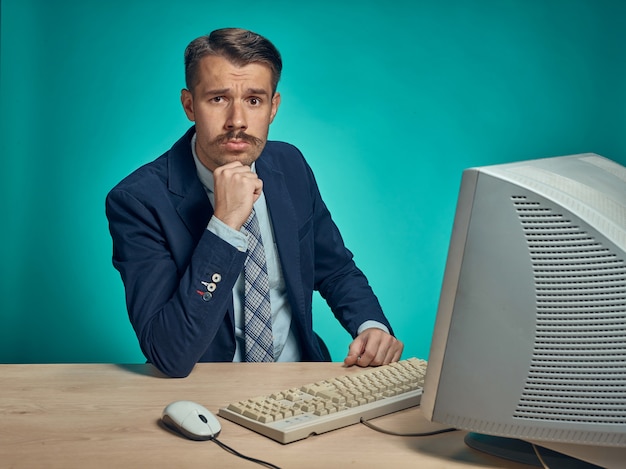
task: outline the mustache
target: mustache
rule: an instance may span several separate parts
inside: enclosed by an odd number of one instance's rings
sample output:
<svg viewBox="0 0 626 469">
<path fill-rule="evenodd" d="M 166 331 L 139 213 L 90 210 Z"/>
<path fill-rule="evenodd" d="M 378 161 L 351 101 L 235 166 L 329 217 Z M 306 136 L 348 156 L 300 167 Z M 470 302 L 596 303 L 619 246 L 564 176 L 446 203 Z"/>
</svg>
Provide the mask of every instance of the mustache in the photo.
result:
<svg viewBox="0 0 626 469">
<path fill-rule="evenodd" d="M 239 131 L 231 131 L 221 135 L 217 137 L 214 141 L 215 143 L 220 144 L 227 142 L 227 141 L 235 139 L 244 141 L 257 146 L 261 145 L 265 142 L 261 139 L 248 134 L 241 130 Z"/>
</svg>

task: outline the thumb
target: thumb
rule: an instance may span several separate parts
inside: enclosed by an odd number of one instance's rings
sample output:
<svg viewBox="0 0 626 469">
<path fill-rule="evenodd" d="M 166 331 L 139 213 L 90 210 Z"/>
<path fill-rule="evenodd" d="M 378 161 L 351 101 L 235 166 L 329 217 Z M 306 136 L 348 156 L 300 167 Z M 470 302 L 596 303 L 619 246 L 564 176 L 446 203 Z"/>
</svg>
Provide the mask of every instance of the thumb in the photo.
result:
<svg viewBox="0 0 626 469">
<path fill-rule="evenodd" d="M 349 348 L 347 357 L 344 360 L 344 364 L 347 366 L 351 366 L 357 363 L 359 358 L 365 349 L 365 344 L 366 342 L 362 336 L 357 336 L 350 345 Z"/>
</svg>

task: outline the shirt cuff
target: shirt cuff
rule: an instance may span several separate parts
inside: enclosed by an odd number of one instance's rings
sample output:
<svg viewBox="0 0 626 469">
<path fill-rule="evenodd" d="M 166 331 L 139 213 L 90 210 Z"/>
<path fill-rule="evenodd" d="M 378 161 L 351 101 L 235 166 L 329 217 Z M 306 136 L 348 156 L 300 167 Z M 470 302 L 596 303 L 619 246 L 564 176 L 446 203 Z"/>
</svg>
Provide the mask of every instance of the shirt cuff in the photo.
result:
<svg viewBox="0 0 626 469">
<path fill-rule="evenodd" d="M 362 333 L 365 330 L 369 328 L 376 328 L 380 329 L 384 331 L 388 334 L 390 333 L 388 328 L 383 324 L 373 320 L 369 320 L 360 325 L 357 331 L 357 335 Z"/>
<path fill-rule="evenodd" d="M 246 236 L 242 233 L 232 228 L 214 216 L 212 216 L 207 226 L 207 230 L 211 232 L 237 249 L 241 252 L 246 252 L 248 245 L 248 241 Z"/>
</svg>

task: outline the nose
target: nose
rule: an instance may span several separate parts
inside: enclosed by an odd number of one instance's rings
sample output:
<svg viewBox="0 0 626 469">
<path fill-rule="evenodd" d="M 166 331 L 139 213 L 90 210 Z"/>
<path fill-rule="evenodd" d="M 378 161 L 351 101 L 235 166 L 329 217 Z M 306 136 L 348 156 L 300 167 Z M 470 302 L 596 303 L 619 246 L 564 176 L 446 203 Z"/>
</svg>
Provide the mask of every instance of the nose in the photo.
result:
<svg viewBox="0 0 626 469">
<path fill-rule="evenodd" d="M 234 101 L 230 107 L 228 116 L 225 125 L 228 130 L 244 130 L 247 128 L 247 124 L 245 116 L 245 112 L 241 103 Z"/>
</svg>

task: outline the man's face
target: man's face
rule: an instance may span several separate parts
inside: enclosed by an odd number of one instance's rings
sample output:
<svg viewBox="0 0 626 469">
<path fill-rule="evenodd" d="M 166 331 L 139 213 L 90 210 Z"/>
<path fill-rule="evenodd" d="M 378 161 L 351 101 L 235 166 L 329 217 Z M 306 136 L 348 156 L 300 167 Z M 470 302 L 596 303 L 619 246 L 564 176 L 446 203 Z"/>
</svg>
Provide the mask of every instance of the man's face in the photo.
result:
<svg viewBox="0 0 626 469">
<path fill-rule="evenodd" d="M 273 120 L 280 103 L 280 96 L 277 92 L 272 96 L 272 76 L 270 68 L 264 64 L 254 63 L 239 67 L 220 56 L 206 56 L 201 60 L 198 72 L 198 81 L 192 90 L 182 90 L 181 101 L 187 117 L 196 124 L 196 150 L 198 157 L 205 166 L 212 171 L 216 168 L 230 162 L 237 161 L 248 166 L 259 157 L 266 143 L 270 124 Z"/>
</svg>

